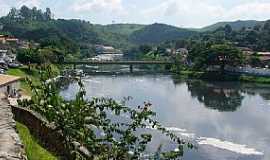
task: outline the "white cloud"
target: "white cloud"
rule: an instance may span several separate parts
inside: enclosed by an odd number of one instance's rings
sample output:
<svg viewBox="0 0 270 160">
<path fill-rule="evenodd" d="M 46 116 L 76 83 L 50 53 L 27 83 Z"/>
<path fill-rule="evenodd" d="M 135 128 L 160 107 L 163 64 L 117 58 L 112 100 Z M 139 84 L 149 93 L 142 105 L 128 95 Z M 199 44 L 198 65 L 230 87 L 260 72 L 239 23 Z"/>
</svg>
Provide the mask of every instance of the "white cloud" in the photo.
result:
<svg viewBox="0 0 270 160">
<path fill-rule="evenodd" d="M 220 21 L 228 21 L 242 19 L 251 19 L 264 20 L 270 17 L 270 2 L 253 2 L 239 3 L 232 7 L 225 7 L 224 3 L 220 2 L 221 3 L 213 3 L 213 0 L 204 0 L 206 1 L 198 0 L 188 0 L 190 1 L 182 0 L 168 0 L 161 3 L 151 8 L 147 8 L 140 13 L 146 17 L 147 17 L 147 21 L 155 21 L 173 24 L 180 26 L 196 27 L 200 27 L 204 26 Z"/>
<path fill-rule="evenodd" d="M 0 12 L 0 16 L 3 16 L 7 14 L 10 8 L 8 5 L 1 3 L 3 1 L 0 1 L 0 9 L 1 7 Z"/>
<path fill-rule="evenodd" d="M 19 0 L 15 1 L 9 0 L 0 0 L 0 16 L 3 16 L 7 14 L 12 7 L 20 8 L 21 6 L 25 5 L 29 7 L 34 7 L 34 6 L 38 7 L 42 6 L 41 5 L 42 0 Z"/>
<path fill-rule="evenodd" d="M 264 20 L 268 18 L 270 18 L 270 2 L 258 3 L 260 2 L 250 2 L 252 3 L 248 3 L 241 5 L 237 6 L 228 11 L 228 13 L 229 14 L 223 13 L 227 15 L 223 16 L 227 19 L 233 20 L 242 19 L 251 19 Z"/>
<path fill-rule="evenodd" d="M 126 13 L 124 8 L 122 4 L 122 0 L 81 0 L 79 1 L 75 1 L 71 8 L 72 8 L 73 11 L 78 12 L 89 12 L 104 13 L 108 13 L 113 14 L 111 13 L 120 14 L 124 14 Z"/>
<path fill-rule="evenodd" d="M 24 5 L 28 6 L 29 7 L 40 7 L 41 5 L 41 1 L 43 0 L 20 0 L 17 2 L 17 6 L 15 7 L 20 7 Z"/>
</svg>

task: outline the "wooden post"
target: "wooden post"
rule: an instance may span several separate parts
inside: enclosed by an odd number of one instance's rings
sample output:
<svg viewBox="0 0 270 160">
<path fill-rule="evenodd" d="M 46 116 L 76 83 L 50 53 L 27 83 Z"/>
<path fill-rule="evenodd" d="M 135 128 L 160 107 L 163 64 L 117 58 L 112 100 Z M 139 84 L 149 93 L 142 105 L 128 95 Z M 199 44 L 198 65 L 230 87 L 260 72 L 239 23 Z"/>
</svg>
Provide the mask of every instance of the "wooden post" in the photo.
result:
<svg viewBox="0 0 270 160">
<path fill-rule="evenodd" d="M 76 64 L 74 64 L 73 67 L 74 70 L 76 70 Z"/>
</svg>

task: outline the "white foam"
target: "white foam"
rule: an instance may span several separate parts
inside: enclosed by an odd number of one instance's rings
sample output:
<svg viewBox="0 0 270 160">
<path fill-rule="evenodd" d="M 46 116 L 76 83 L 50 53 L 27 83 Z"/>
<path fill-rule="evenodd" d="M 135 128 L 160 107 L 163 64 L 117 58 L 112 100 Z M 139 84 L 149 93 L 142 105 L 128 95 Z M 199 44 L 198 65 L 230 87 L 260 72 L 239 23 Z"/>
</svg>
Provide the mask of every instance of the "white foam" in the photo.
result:
<svg viewBox="0 0 270 160">
<path fill-rule="evenodd" d="M 219 139 L 214 138 L 202 137 L 195 137 L 197 136 L 193 133 L 188 133 L 186 129 L 184 129 L 173 127 L 166 127 L 167 130 L 173 132 L 178 135 L 193 139 L 200 145 L 210 145 L 210 146 L 225 150 L 226 150 L 240 154 L 247 155 L 257 155 L 261 156 L 265 154 L 264 153 L 256 150 L 256 149 L 248 147 L 249 146 L 238 144 L 236 144 L 232 142 L 227 141 L 223 141 Z M 156 128 L 152 128 L 151 126 L 147 126 L 146 128 L 154 130 L 156 130 Z"/>
<path fill-rule="evenodd" d="M 255 150 L 257 149 L 249 148 L 246 145 L 236 144 L 232 142 L 224 141 L 214 138 L 201 137 L 199 138 L 198 139 L 198 144 L 201 145 L 209 145 L 218 148 L 230 151 L 241 154 L 246 155 L 263 155 L 263 153 L 258 151 Z"/>
<path fill-rule="evenodd" d="M 186 132 L 186 129 L 184 129 L 173 127 L 166 127 L 167 130 L 173 132 Z"/>
<path fill-rule="evenodd" d="M 90 82 L 100 84 L 102 82 L 100 81 L 89 79 L 84 79 L 85 82 Z"/>
</svg>

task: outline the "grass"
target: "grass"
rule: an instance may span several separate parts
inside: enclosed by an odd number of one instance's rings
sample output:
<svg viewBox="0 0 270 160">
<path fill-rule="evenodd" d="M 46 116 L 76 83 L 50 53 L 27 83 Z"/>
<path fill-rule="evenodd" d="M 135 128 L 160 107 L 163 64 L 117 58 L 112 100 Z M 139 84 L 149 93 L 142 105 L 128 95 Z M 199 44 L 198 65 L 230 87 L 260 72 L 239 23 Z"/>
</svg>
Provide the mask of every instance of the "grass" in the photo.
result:
<svg viewBox="0 0 270 160">
<path fill-rule="evenodd" d="M 216 72 L 206 72 L 188 71 L 182 71 L 178 74 L 182 77 L 186 77 L 196 79 L 212 80 L 219 81 L 238 81 L 245 82 L 262 83 L 269 83 L 270 85 L 270 77 L 255 76 L 247 75 L 235 75 L 223 74 Z"/>
<path fill-rule="evenodd" d="M 31 95 L 31 90 L 25 79 L 27 77 L 31 79 L 34 84 L 36 84 L 40 83 L 39 76 L 39 70 L 38 70 L 34 67 L 33 67 L 29 70 L 27 66 L 22 66 L 24 67 L 16 68 L 12 68 L 8 69 L 6 73 L 9 75 L 18 76 L 24 78 L 21 81 L 21 89 L 22 89 L 24 94 L 27 95 Z M 59 71 L 58 66 L 54 65 L 50 65 L 51 68 L 53 73 L 56 75 L 59 75 L 60 73 L 60 69 Z"/>
<path fill-rule="evenodd" d="M 21 139 L 25 147 L 26 154 L 28 158 L 28 160 L 57 160 L 57 158 L 53 156 L 50 152 L 43 148 L 39 145 L 37 140 L 32 136 L 30 132 L 26 126 L 22 124 L 17 122 L 16 127 L 19 133 Z M 25 79 L 27 77 L 31 79 L 33 83 L 37 84 L 40 83 L 39 78 L 39 73 L 37 69 L 33 69 L 33 67 L 30 71 L 27 66 L 24 66 L 20 68 L 10 68 L 6 73 L 9 75 L 18 76 L 23 78 L 21 81 L 21 88 L 23 92 L 23 94 L 27 95 L 31 95 L 31 90 Z"/>
<path fill-rule="evenodd" d="M 27 83 L 26 82 L 25 78 L 27 77 L 31 79 L 34 82 L 32 83 L 37 83 L 39 82 L 38 78 L 38 74 L 39 74 L 37 70 L 36 69 L 32 69 L 29 71 L 27 67 L 22 67 L 20 68 L 13 68 L 9 69 L 6 73 L 9 75 L 18 76 L 24 78 L 21 81 L 21 89 L 22 89 L 24 94 L 29 95 L 31 94 L 31 90 Z"/>
<path fill-rule="evenodd" d="M 248 76 L 241 76 L 240 75 L 239 80 L 245 82 L 249 82 L 264 83 L 269 83 L 270 85 L 270 78 L 268 77 L 262 77 Z"/>
<path fill-rule="evenodd" d="M 16 127 L 19 133 L 19 135 L 25 147 L 26 154 L 28 158 L 28 160 L 57 160 L 57 158 L 50 153 L 38 144 L 36 139 L 35 138 L 31 136 L 30 132 L 26 126 L 18 122 L 16 122 Z"/>
</svg>

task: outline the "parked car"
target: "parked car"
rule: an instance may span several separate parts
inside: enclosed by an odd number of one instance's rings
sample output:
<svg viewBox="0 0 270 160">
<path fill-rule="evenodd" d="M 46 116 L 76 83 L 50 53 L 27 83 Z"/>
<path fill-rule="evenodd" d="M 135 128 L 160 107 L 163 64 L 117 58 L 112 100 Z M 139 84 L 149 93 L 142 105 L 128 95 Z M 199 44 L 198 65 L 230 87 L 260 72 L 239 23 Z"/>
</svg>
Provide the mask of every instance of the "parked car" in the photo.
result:
<svg viewBox="0 0 270 160">
<path fill-rule="evenodd" d="M 0 74 L 4 74 L 5 72 L 5 70 L 1 68 L 0 69 Z"/>
<path fill-rule="evenodd" d="M 10 63 L 9 62 L 8 67 L 12 68 L 16 68 L 21 67 L 21 64 L 17 63 Z"/>
</svg>

